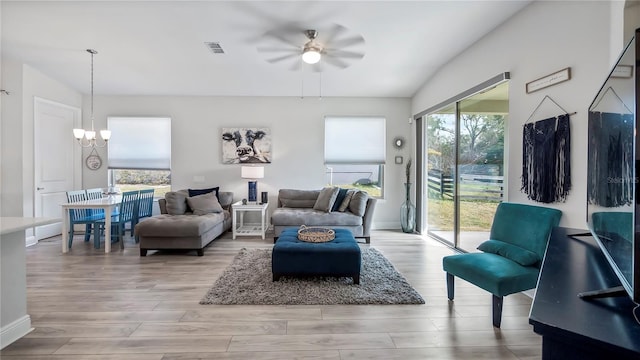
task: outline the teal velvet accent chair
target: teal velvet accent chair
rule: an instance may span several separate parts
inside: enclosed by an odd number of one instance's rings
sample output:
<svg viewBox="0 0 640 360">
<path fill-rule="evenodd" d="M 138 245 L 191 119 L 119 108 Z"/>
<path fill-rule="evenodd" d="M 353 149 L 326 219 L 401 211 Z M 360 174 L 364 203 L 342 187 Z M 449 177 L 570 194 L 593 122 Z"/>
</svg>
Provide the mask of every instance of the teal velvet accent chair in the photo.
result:
<svg viewBox="0 0 640 360">
<path fill-rule="evenodd" d="M 511 203 L 500 203 L 495 214 L 490 233 L 490 239 L 478 247 L 482 252 L 460 254 L 443 257 L 443 268 L 447 275 L 447 291 L 449 300 L 454 300 L 454 278 L 457 277 L 473 284 L 492 294 L 493 327 L 499 328 L 501 324 L 503 297 L 507 295 L 532 289 L 536 287 L 541 264 L 552 229 L 558 225 L 562 214 L 560 210 L 531 205 Z"/>
</svg>

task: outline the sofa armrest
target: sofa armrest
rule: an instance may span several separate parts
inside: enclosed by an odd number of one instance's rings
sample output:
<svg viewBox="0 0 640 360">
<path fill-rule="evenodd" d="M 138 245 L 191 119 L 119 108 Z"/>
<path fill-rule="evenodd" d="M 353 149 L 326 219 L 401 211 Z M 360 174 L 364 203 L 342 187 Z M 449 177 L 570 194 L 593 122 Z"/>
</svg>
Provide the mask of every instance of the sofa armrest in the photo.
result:
<svg viewBox="0 0 640 360">
<path fill-rule="evenodd" d="M 166 199 L 162 198 L 160 198 L 159 200 L 158 198 L 158 203 L 161 215 L 162 214 L 167 214 L 168 212 L 167 213 L 166 203 Z"/>
<path fill-rule="evenodd" d="M 363 218 L 363 237 L 370 237 L 370 232 L 372 225 L 373 219 L 373 215 L 377 201 L 376 198 L 369 197 L 367 201 L 365 212 Z"/>
<path fill-rule="evenodd" d="M 219 201 L 221 205 L 224 209 L 229 210 L 231 205 L 233 202 L 233 197 L 234 193 L 232 192 L 218 192 L 218 195 Z"/>
</svg>

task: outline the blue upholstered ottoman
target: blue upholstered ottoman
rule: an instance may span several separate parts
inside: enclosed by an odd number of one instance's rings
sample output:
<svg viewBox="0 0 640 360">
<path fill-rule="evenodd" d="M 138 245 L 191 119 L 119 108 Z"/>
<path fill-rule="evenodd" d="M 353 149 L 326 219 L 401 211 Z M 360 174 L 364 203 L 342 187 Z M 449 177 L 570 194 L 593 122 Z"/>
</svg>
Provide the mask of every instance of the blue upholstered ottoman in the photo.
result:
<svg viewBox="0 0 640 360">
<path fill-rule="evenodd" d="M 354 284 L 359 284 L 361 261 L 361 255 L 360 248 L 350 230 L 342 229 L 335 229 L 335 239 L 331 241 L 322 243 L 314 243 L 298 240 L 297 233 L 298 228 L 288 228 L 281 233 L 273 248 L 272 257 L 272 265 L 273 281 L 278 281 L 281 276 L 321 276 L 352 277 Z"/>
</svg>

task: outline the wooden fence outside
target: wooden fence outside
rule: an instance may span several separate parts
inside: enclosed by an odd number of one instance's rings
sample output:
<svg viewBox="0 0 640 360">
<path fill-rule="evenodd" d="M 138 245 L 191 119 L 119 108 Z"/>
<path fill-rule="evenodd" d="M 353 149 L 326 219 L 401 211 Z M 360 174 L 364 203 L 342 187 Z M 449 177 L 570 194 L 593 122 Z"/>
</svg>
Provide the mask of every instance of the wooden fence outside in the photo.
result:
<svg viewBox="0 0 640 360">
<path fill-rule="evenodd" d="M 459 174 L 459 200 L 500 201 L 503 199 L 504 187 L 504 176 L 499 176 L 468 174 Z M 454 191 L 454 179 L 450 176 L 445 175 L 439 170 L 431 169 L 428 173 L 428 188 L 439 195 L 443 199 L 453 199 Z"/>
</svg>

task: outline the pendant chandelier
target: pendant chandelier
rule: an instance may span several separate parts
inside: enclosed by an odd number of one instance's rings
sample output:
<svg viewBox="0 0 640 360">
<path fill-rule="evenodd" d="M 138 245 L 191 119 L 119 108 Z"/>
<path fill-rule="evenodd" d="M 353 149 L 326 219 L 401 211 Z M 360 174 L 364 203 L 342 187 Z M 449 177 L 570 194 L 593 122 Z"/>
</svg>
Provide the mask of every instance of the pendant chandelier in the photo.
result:
<svg viewBox="0 0 640 360">
<path fill-rule="evenodd" d="M 91 119 L 91 130 L 77 129 L 79 128 L 73 129 L 74 136 L 78 142 L 83 147 L 91 148 L 100 147 L 105 147 L 111 136 L 111 131 L 106 129 L 100 130 L 100 136 L 103 142 L 99 143 L 96 137 L 96 132 L 94 129 L 94 56 L 98 51 L 91 49 L 87 49 L 86 51 L 91 54 L 91 109 L 90 113 Z"/>
</svg>

